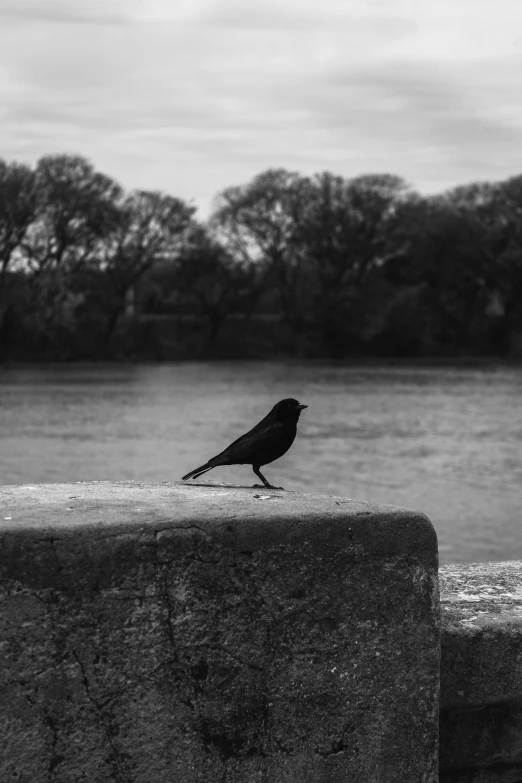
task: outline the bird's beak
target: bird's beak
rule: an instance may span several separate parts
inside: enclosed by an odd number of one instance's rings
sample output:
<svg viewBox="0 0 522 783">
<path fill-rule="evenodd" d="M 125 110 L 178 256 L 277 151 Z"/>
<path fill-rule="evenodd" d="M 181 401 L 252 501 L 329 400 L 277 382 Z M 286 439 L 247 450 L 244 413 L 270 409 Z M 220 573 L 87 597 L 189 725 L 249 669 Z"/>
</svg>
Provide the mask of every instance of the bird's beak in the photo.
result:
<svg viewBox="0 0 522 783">
<path fill-rule="evenodd" d="M 308 407 L 307 405 L 300 403 L 297 406 L 297 410 L 301 411 L 302 410 Z"/>
</svg>

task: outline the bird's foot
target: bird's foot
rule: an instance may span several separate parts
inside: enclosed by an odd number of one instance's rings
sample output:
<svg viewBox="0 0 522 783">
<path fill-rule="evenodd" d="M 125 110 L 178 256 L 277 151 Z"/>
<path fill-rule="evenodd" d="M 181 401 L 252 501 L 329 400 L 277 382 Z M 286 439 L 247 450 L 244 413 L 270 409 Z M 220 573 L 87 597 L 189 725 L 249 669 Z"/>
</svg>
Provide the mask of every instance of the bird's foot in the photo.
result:
<svg viewBox="0 0 522 783">
<path fill-rule="evenodd" d="M 272 485 L 269 484 L 265 485 L 256 484 L 252 486 L 252 488 L 261 489 L 280 490 L 284 490 L 284 488 L 282 487 L 276 487 Z"/>
</svg>

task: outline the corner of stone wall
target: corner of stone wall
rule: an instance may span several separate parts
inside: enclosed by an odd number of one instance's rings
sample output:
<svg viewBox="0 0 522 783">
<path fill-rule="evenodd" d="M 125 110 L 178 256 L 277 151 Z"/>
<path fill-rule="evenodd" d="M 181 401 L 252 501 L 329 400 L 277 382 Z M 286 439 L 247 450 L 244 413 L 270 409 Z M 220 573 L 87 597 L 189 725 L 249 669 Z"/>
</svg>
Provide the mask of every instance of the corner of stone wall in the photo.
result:
<svg viewBox="0 0 522 783">
<path fill-rule="evenodd" d="M 96 483 L 0 488 L 1 655 L 2 708 L 0 777 L 2 781 L 113 783 L 211 782 L 331 783 L 435 783 L 437 776 L 439 657 L 439 617 L 436 537 L 427 517 L 406 510 L 334 498 L 212 485 Z"/>
<path fill-rule="evenodd" d="M 490 563 L 447 566 L 440 569 L 442 629 L 440 728 L 440 782 L 446 783 L 513 783 L 522 779 L 522 565 L 518 562 Z"/>
</svg>

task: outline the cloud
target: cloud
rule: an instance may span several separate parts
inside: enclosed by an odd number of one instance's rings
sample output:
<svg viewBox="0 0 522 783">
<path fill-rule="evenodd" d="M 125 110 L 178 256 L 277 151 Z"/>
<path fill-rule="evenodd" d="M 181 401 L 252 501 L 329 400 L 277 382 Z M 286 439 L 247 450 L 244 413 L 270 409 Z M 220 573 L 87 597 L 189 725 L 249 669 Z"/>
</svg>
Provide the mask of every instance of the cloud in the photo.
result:
<svg viewBox="0 0 522 783">
<path fill-rule="evenodd" d="M 488 0 L 459 0 L 458 13 L 452 0 L 416 0 L 280 0 L 254 4 L 229 0 L 112 0 L 81 4 L 76 0 L 0 0 L 0 148 L 7 154 L 30 161 L 45 153 L 67 151 L 85 155 L 128 187 L 157 187 L 207 204 L 217 190 L 245 180 L 267 167 L 281 166 L 310 173 L 328 168 L 347 177 L 376 170 L 397 173 L 421 188 L 432 190 L 471 179 L 505 177 L 522 169 L 521 125 L 522 51 L 512 35 L 519 12 L 505 0 L 496 0 L 498 13 L 492 20 Z M 53 24 L 34 24 L 36 18 L 45 18 Z"/>
<path fill-rule="evenodd" d="M 0 16 L 8 20 L 22 22 L 44 22 L 57 23 L 120 24 L 128 21 L 128 16 L 124 11 L 126 4 L 123 0 L 89 0 L 89 3 L 80 3 L 75 0 L 0 0 Z"/>
<path fill-rule="evenodd" d="M 422 189 L 432 191 L 461 181 L 503 177 L 522 168 L 520 141 L 522 129 L 522 112 L 516 103 L 520 66 L 499 67 L 499 73 L 490 62 L 482 69 L 459 70 L 422 61 L 408 64 L 391 61 L 384 67 L 332 67 L 329 72 L 301 82 L 267 91 L 266 97 L 267 113 L 284 116 L 292 108 L 297 118 L 301 112 L 299 148 L 308 158 L 302 165 L 326 163 L 328 168 L 346 175 L 372 171 L 386 170 L 403 176 Z"/>
</svg>

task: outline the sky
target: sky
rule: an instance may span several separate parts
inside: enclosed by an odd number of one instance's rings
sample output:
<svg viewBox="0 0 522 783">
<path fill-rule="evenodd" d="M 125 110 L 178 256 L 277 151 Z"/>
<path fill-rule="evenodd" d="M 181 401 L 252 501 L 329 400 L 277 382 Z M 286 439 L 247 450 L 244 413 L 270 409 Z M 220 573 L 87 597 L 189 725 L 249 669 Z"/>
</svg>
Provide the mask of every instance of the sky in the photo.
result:
<svg viewBox="0 0 522 783">
<path fill-rule="evenodd" d="M 496 180 L 522 173 L 522 0 L 179 0 L 0 0 L 0 158 L 34 163 L 41 155 L 66 153 L 83 155 L 127 188 L 158 189 L 193 202 L 206 216 L 218 191 L 245 182 L 267 168 L 281 167 L 307 174 L 328 170 L 347 177 L 370 173 L 395 173 L 425 194 L 476 180 Z"/>
</svg>

